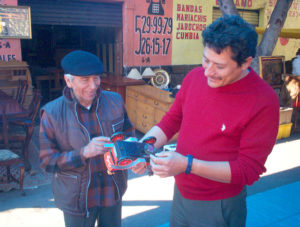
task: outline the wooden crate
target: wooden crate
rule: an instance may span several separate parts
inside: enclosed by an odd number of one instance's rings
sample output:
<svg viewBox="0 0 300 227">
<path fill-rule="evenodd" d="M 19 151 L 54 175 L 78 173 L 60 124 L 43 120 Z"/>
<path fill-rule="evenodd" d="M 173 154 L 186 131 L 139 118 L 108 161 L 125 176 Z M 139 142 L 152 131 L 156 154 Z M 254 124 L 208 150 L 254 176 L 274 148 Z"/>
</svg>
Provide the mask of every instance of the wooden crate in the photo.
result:
<svg viewBox="0 0 300 227">
<path fill-rule="evenodd" d="M 135 128 L 143 133 L 145 133 L 149 130 L 162 119 L 163 115 L 167 112 L 175 100 L 170 96 L 170 92 L 159 89 L 149 85 L 142 85 L 138 86 L 126 86 L 126 105 L 129 117 Z M 178 137 L 176 136 L 171 140 L 174 140 Z"/>
<path fill-rule="evenodd" d="M 291 123 L 292 114 L 293 112 L 293 108 L 287 107 L 280 107 L 280 118 L 279 123 L 280 125 L 283 124 Z"/>
</svg>

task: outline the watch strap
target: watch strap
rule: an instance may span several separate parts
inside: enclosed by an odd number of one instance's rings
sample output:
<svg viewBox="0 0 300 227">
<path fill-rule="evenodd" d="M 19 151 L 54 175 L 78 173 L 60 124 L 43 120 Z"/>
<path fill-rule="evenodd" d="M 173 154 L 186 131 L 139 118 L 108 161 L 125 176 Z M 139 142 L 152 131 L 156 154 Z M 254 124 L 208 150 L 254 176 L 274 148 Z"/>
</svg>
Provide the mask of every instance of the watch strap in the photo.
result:
<svg viewBox="0 0 300 227">
<path fill-rule="evenodd" d="M 190 174 L 191 172 L 193 160 L 193 156 L 189 154 L 185 156 L 188 158 L 188 162 L 185 172 L 185 174 Z"/>
</svg>

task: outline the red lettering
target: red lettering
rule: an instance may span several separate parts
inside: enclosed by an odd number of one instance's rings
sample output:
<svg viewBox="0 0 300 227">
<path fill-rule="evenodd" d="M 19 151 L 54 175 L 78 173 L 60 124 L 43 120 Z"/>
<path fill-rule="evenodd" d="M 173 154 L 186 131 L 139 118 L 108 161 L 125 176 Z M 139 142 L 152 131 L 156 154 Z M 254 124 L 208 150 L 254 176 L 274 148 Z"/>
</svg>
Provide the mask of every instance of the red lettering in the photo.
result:
<svg viewBox="0 0 300 227">
<path fill-rule="evenodd" d="M 197 6 L 199 7 L 198 12 L 201 13 L 202 13 L 202 6 Z"/>
<path fill-rule="evenodd" d="M 202 13 L 202 6 L 193 5 L 189 5 L 177 4 L 177 9 L 178 13 L 180 11 L 185 12 L 198 13 Z"/>
<path fill-rule="evenodd" d="M 190 12 L 190 5 L 186 5 L 186 12 Z"/>
<path fill-rule="evenodd" d="M 278 0 L 269 0 L 269 6 L 275 6 L 275 5 L 277 1 Z M 251 0 L 251 4 L 252 6 L 252 2 Z M 249 3 L 248 4 L 249 6 Z"/>
<path fill-rule="evenodd" d="M 247 0 L 241 0 L 241 4 L 244 8 L 246 6 Z"/>
<path fill-rule="evenodd" d="M 199 34 L 196 32 L 177 32 L 176 35 L 176 39 L 196 39 L 198 40 L 199 38 Z"/>
<path fill-rule="evenodd" d="M 248 0 L 248 7 L 252 7 L 252 0 Z"/>
<path fill-rule="evenodd" d="M 181 20 L 184 21 L 184 14 L 181 14 Z"/>
<path fill-rule="evenodd" d="M 187 23 L 183 24 L 185 25 L 184 30 L 187 30 L 188 28 L 188 24 Z"/>
<path fill-rule="evenodd" d="M 182 4 L 182 9 L 181 9 L 184 13 L 186 11 L 185 8 L 184 4 L 183 6 Z"/>
<path fill-rule="evenodd" d="M 253 3 L 253 0 L 235 0 L 235 2 L 234 2 L 236 6 L 240 6 L 244 7 L 249 6 L 247 7 L 252 7 Z M 273 6 L 275 5 L 277 0 L 269 0 L 269 6 Z M 216 6 L 219 6 L 219 2 L 220 1 L 216 0 Z"/>
</svg>

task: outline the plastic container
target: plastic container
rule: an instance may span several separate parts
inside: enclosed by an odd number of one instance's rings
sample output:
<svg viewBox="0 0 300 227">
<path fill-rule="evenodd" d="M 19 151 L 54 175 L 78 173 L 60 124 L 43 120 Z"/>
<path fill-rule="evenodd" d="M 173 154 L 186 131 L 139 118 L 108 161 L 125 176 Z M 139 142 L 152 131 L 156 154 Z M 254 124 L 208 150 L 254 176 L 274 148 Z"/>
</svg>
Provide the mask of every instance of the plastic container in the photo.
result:
<svg viewBox="0 0 300 227">
<path fill-rule="evenodd" d="M 280 119 L 279 123 L 280 125 L 283 124 L 291 123 L 292 114 L 293 110 L 293 108 L 287 107 L 280 107 Z"/>
<path fill-rule="evenodd" d="M 279 125 L 279 131 L 278 129 L 277 139 L 281 139 L 289 137 L 291 133 L 292 123 L 287 123 L 289 124 L 283 124 Z"/>
</svg>

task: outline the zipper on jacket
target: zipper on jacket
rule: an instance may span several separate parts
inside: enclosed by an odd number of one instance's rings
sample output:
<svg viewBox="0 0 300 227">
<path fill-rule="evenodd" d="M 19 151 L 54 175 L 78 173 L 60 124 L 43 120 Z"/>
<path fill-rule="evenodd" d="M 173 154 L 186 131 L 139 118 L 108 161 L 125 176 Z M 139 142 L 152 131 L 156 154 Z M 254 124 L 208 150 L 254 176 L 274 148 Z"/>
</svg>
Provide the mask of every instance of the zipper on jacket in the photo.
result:
<svg viewBox="0 0 300 227">
<path fill-rule="evenodd" d="M 113 133 L 117 132 L 116 131 L 115 126 L 120 124 L 124 122 L 124 117 L 122 120 L 114 124 L 112 124 Z"/>
<path fill-rule="evenodd" d="M 96 115 L 100 128 L 101 131 L 103 136 L 104 136 L 104 132 L 102 126 L 97 112 L 99 104 L 99 98 L 97 101 L 96 112 L 95 110 L 96 114 Z"/>
<path fill-rule="evenodd" d="M 118 195 L 118 199 L 116 201 L 120 200 L 121 196 L 120 195 L 119 188 L 117 184 L 113 175 L 111 175 L 112 178 L 114 183 L 116 186 L 117 191 Z"/>
<path fill-rule="evenodd" d="M 55 177 L 59 177 L 57 176 L 60 175 L 62 176 L 71 178 L 75 179 L 79 178 L 75 175 L 69 174 L 62 172 L 55 172 Z"/>
<path fill-rule="evenodd" d="M 97 102 L 96 111 L 96 115 L 98 122 L 99 123 L 102 134 L 104 136 L 103 128 L 102 127 L 98 114 L 97 109 L 98 111 L 99 100 L 98 98 Z M 115 180 L 113 175 L 111 175 L 112 178 L 117 190 L 118 195 L 118 199 L 115 201 L 117 201 L 121 198 L 118 185 L 117 184 Z"/>
<path fill-rule="evenodd" d="M 90 163 L 88 160 L 88 165 L 89 173 L 88 182 L 86 190 L 86 215 L 87 219 L 89 217 L 88 204 L 88 189 L 90 184 L 91 178 Z M 77 107 L 77 103 L 75 103 L 74 109 L 77 120 L 80 126 L 84 129 L 88 136 L 88 140 L 90 143 L 90 135 L 88 131 L 82 123 L 80 122 L 76 108 Z"/>
<path fill-rule="evenodd" d="M 87 211 L 86 217 L 89 218 L 88 203 L 88 190 L 90 183 L 91 170 L 90 169 L 90 161 L 88 166 L 89 168 L 89 178 L 86 194 L 87 194 L 86 199 L 86 213 Z"/>
</svg>

